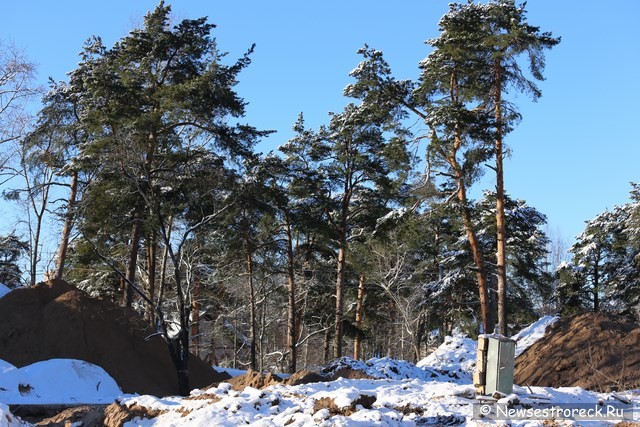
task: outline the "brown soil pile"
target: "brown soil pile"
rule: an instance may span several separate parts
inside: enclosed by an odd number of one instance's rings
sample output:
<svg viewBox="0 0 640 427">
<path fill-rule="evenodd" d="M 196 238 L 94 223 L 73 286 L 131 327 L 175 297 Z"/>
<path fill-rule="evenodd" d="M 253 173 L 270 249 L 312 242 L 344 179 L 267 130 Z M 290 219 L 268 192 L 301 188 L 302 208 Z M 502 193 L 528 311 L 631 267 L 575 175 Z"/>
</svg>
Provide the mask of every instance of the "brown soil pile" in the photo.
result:
<svg viewBox="0 0 640 427">
<path fill-rule="evenodd" d="M 99 425 L 103 425 L 106 427 L 121 427 L 126 423 L 136 418 L 147 419 L 152 419 L 164 413 L 165 412 L 155 409 L 151 409 L 141 406 L 135 404 L 128 407 L 115 402 L 107 407 L 104 411 L 102 424 L 96 424 Z"/>
<path fill-rule="evenodd" d="M 315 372 L 307 370 L 303 370 L 298 372 L 297 372 L 286 379 L 285 384 L 292 386 L 313 383 L 328 381 L 331 380 Z"/>
<path fill-rule="evenodd" d="M 154 336 L 147 339 L 152 332 L 147 325 L 134 311 L 117 306 L 113 303 L 92 298 L 64 281 L 52 281 L 30 288 L 16 289 L 0 299 L 0 358 L 18 367 L 53 358 L 67 358 L 83 360 L 98 365 L 111 375 L 125 393 L 151 394 L 161 396 L 178 394 L 177 375 L 166 344 L 160 336 Z M 189 361 L 189 375 L 192 388 L 202 388 L 228 378 L 228 374 L 219 374 L 194 355 Z"/>
<path fill-rule="evenodd" d="M 270 373 L 264 374 L 257 371 L 250 370 L 245 374 L 234 377 L 228 380 L 234 390 L 241 391 L 248 387 L 259 389 L 265 388 L 272 385 L 282 383 L 282 378 Z"/>
<path fill-rule="evenodd" d="M 54 415 L 43 416 L 43 414 L 34 414 L 29 415 L 30 406 L 26 406 L 18 407 L 17 410 L 12 410 L 13 415 L 19 415 L 22 420 L 31 423 L 36 426 L 57 427 L 65 427 L 73 425 L 80 426 L 104 426 L 105 414 L 106 405 L 86 405 L 64 409 Z"/>
<path fill-rule="evenodd" d="M 252 387 L 258 389 L 262 389 L 272 385 L 281 384 L 293 386 L 297 385 L 320 382 L 333 380 L 333 378 L 329 378 L 312 371 L 304 370 L 298 372 L 285 379 L 270 373 L 265 374 L 257 371 L 250 370 L 242 375 L 231 378 L 227 382 L 231 383 L 234 390 L 241 391 L 248 387 Z"/>
<path fill-rule="evenodd" d="M 516 383 L 523 385 L 559 387 L 566 386 L 576 386 L 597 391 L 609 391 L 633 389 L 640 387 L 640 327 L 629 319 L 601 313 L 588 313 L 558 320 L 547 331 L 544 337 L 526 350 L 516 361 L 514 378 Z"/>
<path fill-rule="evenodd" d="M 331 373 L 331 379 L 336 380 L 340 378 L 349 379 L 376 379 L 365 372 L 361 370 L 357 369 L 353 369 L 349 367 L 343 367 Z"/>
<path fill-rule="evenodd" d="M 320 398 L 314 402 L 314 413 L 327 408 L 332 416 L 339 415 L 349 416 L 358 411 L 358 406 L 360 405 L 366 409 L 371 409 L 376 400 L 376 396 L 362 394 L 352 401 L 348 407 L 341 407 L 336 404 L 333 398 L 327 397 Z"/>
</svg>

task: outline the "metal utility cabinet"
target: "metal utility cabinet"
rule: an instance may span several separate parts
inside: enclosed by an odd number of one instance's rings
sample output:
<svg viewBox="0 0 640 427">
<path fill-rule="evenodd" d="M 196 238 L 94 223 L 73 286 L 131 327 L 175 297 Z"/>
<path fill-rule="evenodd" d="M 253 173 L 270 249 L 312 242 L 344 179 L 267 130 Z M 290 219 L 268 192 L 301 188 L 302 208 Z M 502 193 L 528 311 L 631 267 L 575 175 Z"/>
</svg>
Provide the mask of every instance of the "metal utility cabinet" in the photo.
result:
<svg viewBox="0 0 640 427">
<path fill-rule="evenodd" d="M 508 394 L 512 393 L 513 389 L 514 362 L 515 356 L 515 341 L 500 335 L 487 335 L 479 337 L 478 344 L 478 352 L 476 373 L 474 376 L 474 383 L 479 394 L 485 394 L 490 395 L 497 391 L 501 393 Z"/>
</svg>

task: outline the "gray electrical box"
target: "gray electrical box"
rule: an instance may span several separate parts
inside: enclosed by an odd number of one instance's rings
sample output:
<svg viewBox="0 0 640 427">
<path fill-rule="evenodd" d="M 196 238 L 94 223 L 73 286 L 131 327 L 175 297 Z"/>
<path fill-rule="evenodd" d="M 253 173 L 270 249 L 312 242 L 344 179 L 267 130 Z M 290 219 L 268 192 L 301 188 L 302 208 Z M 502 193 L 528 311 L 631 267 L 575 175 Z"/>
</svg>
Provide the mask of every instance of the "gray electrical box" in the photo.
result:
<svg viewBox="0 0 640 427">
<path fill-rule="evenodd" d="M 511 394 L 513 390 L 514 362 L 515 356 L 515 341 L 505 337 L 499 336 L 490 336 L 488 339 L 488 345 L 486 359 L 486 384 L 485 393 L 490 395 L 497 391 L 506 394 Z"/>
</svg>

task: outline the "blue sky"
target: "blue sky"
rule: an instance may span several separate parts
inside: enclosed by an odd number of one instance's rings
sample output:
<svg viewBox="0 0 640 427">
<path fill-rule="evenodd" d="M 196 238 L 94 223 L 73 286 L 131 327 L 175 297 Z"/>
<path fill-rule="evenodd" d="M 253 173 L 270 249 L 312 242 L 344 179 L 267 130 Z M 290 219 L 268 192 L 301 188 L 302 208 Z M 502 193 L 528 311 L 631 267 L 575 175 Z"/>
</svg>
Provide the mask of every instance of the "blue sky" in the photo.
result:
<svg viewBox="0 0 640 427">
<path fill-rule="evenodd" d="M 640 49 L 637 19 L 640 15 L 640 2 L 634 0 L 584 1 L 570 0 L 529 0 L 527 7 L 530 23 L 562 37 L 562 43 L 547 53 L 546 81 L 540 84 L 544 96 L 535 104 L 522 95 L 515 99 L 523 116 L 523 121 L 507 140 L 513 154 L 506 163 L 506 188 L 512 196 L 524 199 L 548 216 L 552 233 L 558 232 L 570 243 L 583 228 L 584 222 L 605 209 L 628 201 L 629 181 L 640 181 L 638 163 L 640 147 L 636 130 L 640 115 L 635 107 L 640 97 Z M 341 94 L 349 79 L 348 74 L 360 60 L 355 51 L 365 43 L 383 51 L 398 78 L 417 78 L 417 63 L 430 52 L 423 41 L 437 35 L 437 21 L 447 10 L 448 0 L 406 0 L 393 3 L 358 0 L 312 2 L 290 1 L 253 1 L 177 0 L 170 3 L 176 19 L 207 17 L 219 27 L 213 31 L 221 50 L 228 51 L 231 59 L 239 57 L 253 43 L 257 43 L 252 64 L 242 73 L 238 90 L 249 104 L 245 121 L 259 128 L 279 131 L 260 144 L 262 152 L 274 149 L 290 137 L 290 130 L 299 112 L 304 112 L 308 124 L 314 127 L 327 121 L 327 112 L 340 110 L 347 101 Z M 84 41 L 91 35 L 100 35 L 108 46 L 140 24 L 146 11 L 155 7 L 158 2 L 147 0 L 114 0 L 107 2 L 23 0 L 3 3 L 0 30 L 0 39 L 14 41 L 38 65 L 39 77 L 44 84 L 49 76 L 57 80 L 65 80 L 65 73 L 74 69 Z M 488 173 L 475 191 L 493 186 L 493 176 Z"/>
</svg>

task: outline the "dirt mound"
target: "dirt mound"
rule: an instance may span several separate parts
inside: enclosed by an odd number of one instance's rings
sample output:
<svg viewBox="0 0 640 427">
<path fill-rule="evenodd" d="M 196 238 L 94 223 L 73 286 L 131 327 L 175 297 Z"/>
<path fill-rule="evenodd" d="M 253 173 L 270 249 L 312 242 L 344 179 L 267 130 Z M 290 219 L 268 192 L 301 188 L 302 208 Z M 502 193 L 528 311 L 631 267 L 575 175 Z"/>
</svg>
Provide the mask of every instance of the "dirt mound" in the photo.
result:
<svg viewBox="0 0 640 427">
<path fill-rule="evenodd" d="M 248 387 L 252 387 L 258 389 L 266 388 L 272 385 L 281 384 L 293 386 L 297 385 L 320 382 L 333 380 L 334 379 L 322 375 L 312 371 L 305 370 L 299 371 L 285 379 L 277 375 L 269 373 L 263 373 L 250 370 L 246 373 L 227 380 L 225 381 L 231 383 L 234 390 L 241 391 Z"/>
<path fill-rule="evenodd" d="M 292 386 L 319 382 L 330 381 L 330 379 L 319 374 L 315 372 L 307 370 L 303 370 L 298 372 L 297 372 L 286 379 L 285 383 Z"/>
<path fill-rule="evenodd" d="M 527 349 L 516 361 L 514 378 L 516 383 L 551 387 L 576 386 L 596 391 L 608 391 L 632 389 L 640 387 L 640 331 L 640 327 L 630 319 L 601 313 L 588 313 L 560 319 L 550 327 L 544 337 Z"/>
<path fill-rule="evenodd" d="M 103 424 L 98 424 L 107 427 L 121 427 L 126 423 L 136 418 L 147 419 L 151 419 L 160 415 L 165 412 L 156 409 L 152 409 L 138 405 L 126 406 L 115 402 L 107 407 L 104 411 L 103 416 Z"/>
<path fill-rule="evenodd" d="M 241 391 L 248 387 L 260 389 L 283 382 L 283 379 L 276 375 L 269 373 L 264 374 L 257 371 L 250 370 L 245 374 L 234 377 L 228 380 L 234 390 Z"/>
<path fill-rule="evenodd" d="M 35 426 L 58 427 L 65 427 L 73 425 L 78 426 L 104 426 L 105 412 L 106 405 L 85 405 L 63 409 L 54 407 L 48 408 L 39 408 L 26 405 L 12 409 L 13 414 L 19 416 L 24 421 L 31 423 Z"/>
<path fill-rule="evenodd" d="M 178 393 L 177 376 L 166 344 L 160 336 L 149 337 L 152 333 L 147 324 L 132 310 L 123 308 L 109 302 L 92 298 L 71 285 L 62 281 L 53 281 L 30 288 L 16 289 L 0 299 L 0 358 L 18 367 L 53 358 L 67 358 L 84 360 L 99 366 L 111 375 L 125 393 L 150 394 L 164 396 Z M 217 373 L 194 355 L 189 362 L 189 375 L 192 388 L 202 388 L 225 379 L 229 376 Z"/>
<path fill-rule="evenodd" d="M 376 400 L 376 396 L 365 394 L 361 394 L 346 406 L 339 406 L 333 398 L 325 397 L 318 399 L 314 402 L 314 413 L 327 408 L 331 416 L 340 415 L 349 416 L 361 409 L 357 406 L 361 406 L 366 409 L 371 409 Z"/>
<path fill-rule="evenodd" d="M 365 362 L 353 359 L 349 357 L 341 357 L 330 362 L 320 369 L 320 374 L 326 376 L 331 381 L 341 378 L 350 379 L 374 379 L 376 378 L 368 374 L 365 370 L 368 366 Z"/>
</svg>

